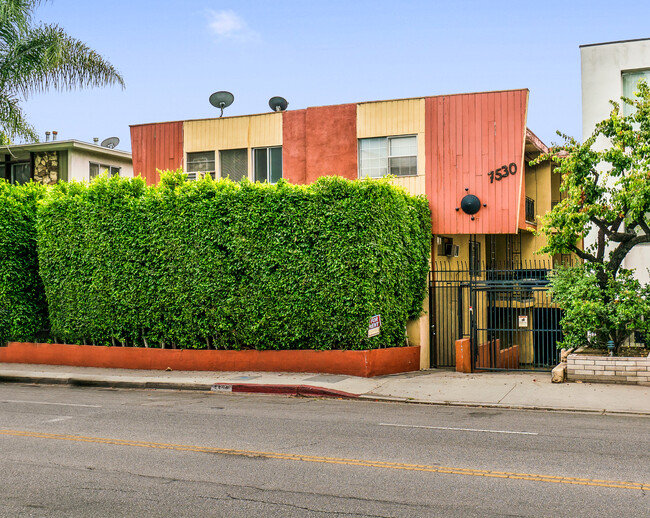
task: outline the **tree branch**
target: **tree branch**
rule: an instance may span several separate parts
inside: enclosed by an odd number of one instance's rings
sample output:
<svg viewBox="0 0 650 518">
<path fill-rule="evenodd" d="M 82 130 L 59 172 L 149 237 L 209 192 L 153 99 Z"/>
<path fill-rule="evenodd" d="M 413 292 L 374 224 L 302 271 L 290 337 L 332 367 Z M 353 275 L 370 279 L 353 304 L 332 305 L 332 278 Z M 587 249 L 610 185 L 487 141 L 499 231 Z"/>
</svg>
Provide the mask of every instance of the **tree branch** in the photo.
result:
<svg viewBox="0 0 650 518">
<path fill-rule="evenodd" d="M 638 236 L 618 246 L 610 255 L 610 259 L 608 268 L 612 273 L 613 277 L 615 277 L 624 259 L 630 250 L 636 245 L 644 243 L 650 243 L 650 235 L 644 235 L 642 236 Z"/>
<path fill-rule="evenodd" d="M 600 260 L 595 256 L 581 249 L 574 245 L 569 245 L 568 247 L 571 252 L 576 254 L 577 256 L 586 261 L 596 263 L 602 263 L 602 259 Z"/>
</svg>

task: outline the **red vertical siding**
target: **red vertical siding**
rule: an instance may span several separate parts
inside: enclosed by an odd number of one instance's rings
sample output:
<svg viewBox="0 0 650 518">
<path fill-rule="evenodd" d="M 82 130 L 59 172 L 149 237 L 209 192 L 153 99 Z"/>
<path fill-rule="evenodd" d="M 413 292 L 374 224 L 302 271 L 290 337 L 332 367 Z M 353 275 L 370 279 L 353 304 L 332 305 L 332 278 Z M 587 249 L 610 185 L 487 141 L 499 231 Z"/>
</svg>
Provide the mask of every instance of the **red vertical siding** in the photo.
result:
<svg viewBox="0 0 650 518">
<path fill-rule="evenodd" d="M 523 223 L 524 164 L 523 158 L 528 90 L 509 91 L 433 97 L 425 99 L 425 117 L 426 189 L 432 212 L 433 234 L 482 234 L 515 233 Z M 455 211 L 467 193 L 476 195 L 487 207 L 481 207 L 474 220 L 461 210 Z M 491 183 L 488 172 L 511 163 L 518 165 L 516 174 Z"/>
<path fill-rule="evenodd" d="M 358 176 L 357 156 L 356 103 L 343 105 L 311 108 L 283 113 L 283 176 L 293 183 L 311 183 L 321 176 L 336 175 L 355 180 Z"/>
<path fill-rule="evenodd" d="M 183 121 L 130 126 L 134 176 L 141 175 L 146 181 L 148 185 L 158 183 L 160 177 L 157 170 L 175 170 L 182 166 L 183 158 Z"/>
</svg>

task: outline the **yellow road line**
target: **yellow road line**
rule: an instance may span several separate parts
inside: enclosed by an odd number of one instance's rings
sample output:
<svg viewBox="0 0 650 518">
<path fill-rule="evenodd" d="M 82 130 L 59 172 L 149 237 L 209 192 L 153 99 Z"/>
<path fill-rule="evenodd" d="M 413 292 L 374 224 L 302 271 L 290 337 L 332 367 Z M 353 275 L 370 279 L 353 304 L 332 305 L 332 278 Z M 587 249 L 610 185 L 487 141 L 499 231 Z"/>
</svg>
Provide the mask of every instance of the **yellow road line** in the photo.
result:
<svg viewBox="0 0 650 518">
<path fill-rule="evenodd" d="M 190 451 L 204 453 L 213 453 L 239 456 L 271 458 L 275 459 L 333 464 L 436 473 L 511 479 L 563 484 L 642 490 L 650 490 L 650 483 L 606 480 L 523 473 L 483 470 L 416 464 L 399 463 L 383 461 L 329 457 L 285 453 L 230 449 L 166 443 L 136 441 L 106 438 L 11 430 L 0 430 L 0 435 L 81 442 L 124 446 L 141 447 L 180 451 Z"/>
</svg>

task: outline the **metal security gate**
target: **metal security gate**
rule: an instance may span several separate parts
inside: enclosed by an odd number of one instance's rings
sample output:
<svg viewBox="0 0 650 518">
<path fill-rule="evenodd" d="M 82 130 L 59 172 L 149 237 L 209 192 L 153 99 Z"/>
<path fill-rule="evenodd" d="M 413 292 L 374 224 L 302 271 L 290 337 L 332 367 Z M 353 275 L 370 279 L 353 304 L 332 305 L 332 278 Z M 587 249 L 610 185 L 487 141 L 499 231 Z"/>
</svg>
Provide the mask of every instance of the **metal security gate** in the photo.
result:
<svg viewBox="0 0 650 518">
<path fill-rule="evenodd" d="M 491 268 L 459 262 L 437 262 L 430 274 L 430 301 L 431 349 L 432 367 L 455 367 L 455 340 L 469 337 L 471 341 L 474 370 L 548 370 L 557 364 L 559 355 L 556 345 L 562 336 L 560 328 L 561 310 L 554 305 L 548 292 L 550 264 L 535 261 L 524 264 L 522 268 L 510 268 L 496 265 Z"/>
</svg>

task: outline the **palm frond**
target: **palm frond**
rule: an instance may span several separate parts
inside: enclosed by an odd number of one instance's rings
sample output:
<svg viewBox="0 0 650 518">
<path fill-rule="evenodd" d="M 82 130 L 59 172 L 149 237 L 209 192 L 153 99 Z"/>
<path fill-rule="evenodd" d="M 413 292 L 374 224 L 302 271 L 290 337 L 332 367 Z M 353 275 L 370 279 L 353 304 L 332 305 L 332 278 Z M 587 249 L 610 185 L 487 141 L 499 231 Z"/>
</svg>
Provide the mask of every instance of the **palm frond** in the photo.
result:
<svg viewBox="0 0 650 518">
<path fill-rule="evenodd" d="M 117 84 L 124 88 L 124 80 L 117 70 L 104 58 L 81 41 L 67 35 L 64 30 L 55 25 L 43 25 L 30 30 L 3 58 L 0 57 L 0 83 L 12 84 L 14 89 L 24 98 L 31 94 L 53 88 L 59 90 L 71 90 L 78 88 L 113 85 Z"/>
<path fill-rule="evenodd" d="M 38 142 L 39 138 L 35 130 L 27 121 L 23 112 L 18 103 L 18 99 L 9 95 L 4 92 L 0 92 L 0 133 L 10 140 L 21 139 L 30 142 Z"/>
<path fill-rule="evenodd" d="M 43 0 L 0 0 L 0 41 L 10 41 L 16 38 L 20 33 L 28 30 L 32 20 L 33 12 L 39 5 L 43 3 Z"/>
</svg>

